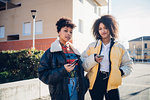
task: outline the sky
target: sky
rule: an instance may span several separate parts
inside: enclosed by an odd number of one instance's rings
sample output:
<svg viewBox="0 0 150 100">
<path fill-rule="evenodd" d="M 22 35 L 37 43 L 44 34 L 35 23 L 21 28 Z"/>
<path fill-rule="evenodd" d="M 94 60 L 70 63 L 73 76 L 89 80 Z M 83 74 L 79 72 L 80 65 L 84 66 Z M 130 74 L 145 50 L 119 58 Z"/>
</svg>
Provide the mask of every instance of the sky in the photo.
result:
<svg viewBox="0 0 150 100">
<path fill-rule="evenodd" d="M 128 46 L 128 41 L 132 39 L 137 38 L 141 36 L 150 36 L 150 0 L 111 0 L 111 13 L 116 19 L 119 24 L 119 39 L 126 48 L 130 48 Z"/>
</svg>

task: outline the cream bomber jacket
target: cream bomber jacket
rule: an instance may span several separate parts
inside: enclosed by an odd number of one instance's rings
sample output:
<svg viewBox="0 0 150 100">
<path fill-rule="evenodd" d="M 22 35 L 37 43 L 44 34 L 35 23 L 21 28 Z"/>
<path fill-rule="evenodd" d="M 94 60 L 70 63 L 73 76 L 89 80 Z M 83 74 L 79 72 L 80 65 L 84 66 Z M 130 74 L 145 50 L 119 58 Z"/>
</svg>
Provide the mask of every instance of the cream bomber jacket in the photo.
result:
<svg viewBox="0 0 150 100">
<path fill-rule="evenodd" d="M 129 55 L 127 51 L 120 43 L 116 42 L 115 42 L 110 50 L 111 50 L 110 53 L 110 63 L 111 63 L 110 67 L 111 71 L 110 69 L 110 75 L 108 81 L 107 87 L 107 91 L 109 91 L 109 90 L 118 88 L 119 84 L 120 86 L 122 82 L 122 77 L 124 77 L 128 76 L 132 71 L 132 68 L 133 62 Z M 89 89 L 91 90 L 93 88 L 96 78 L 99 64 L 94 60 L 94 54 L 99 54 L 101 49 L 102 42 L 103 41 L 100 40 L 96 41 L 90 44 L 89 45 L 86 50 L 82 53 L 81 58 L 83 62 L 83 64 L 82 64 L 84 68 L 84 70 L 88 72 L 87 74 L 88 80 L 89 78 L 90 85 Z M 120 69 L 122 69 L 124 73 L 124 75 L 122 76 L 121 75 Z"/>
</svg>

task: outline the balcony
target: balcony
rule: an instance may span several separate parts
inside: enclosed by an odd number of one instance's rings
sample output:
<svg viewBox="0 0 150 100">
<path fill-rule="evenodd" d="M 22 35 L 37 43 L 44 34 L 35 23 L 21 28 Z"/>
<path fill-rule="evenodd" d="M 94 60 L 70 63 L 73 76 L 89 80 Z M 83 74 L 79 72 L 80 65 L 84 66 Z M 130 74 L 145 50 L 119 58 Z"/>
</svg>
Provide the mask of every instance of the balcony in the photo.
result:
<svg viewBox="0 0 150 100">
<path fill-rule="evenodd" d="M 96 5 L 103 6 L 107 6 L 108 3 L 107 0 L 93 0 L 98 4 Z"/>
<path fill-rule="evenodd" d="M 0 0 L 0 11 L 9 9 L 14 8 L 21 6 L 21 4 L 17 4 L 17 5 L 12 3 L 10 0 Z"/>
</svg>

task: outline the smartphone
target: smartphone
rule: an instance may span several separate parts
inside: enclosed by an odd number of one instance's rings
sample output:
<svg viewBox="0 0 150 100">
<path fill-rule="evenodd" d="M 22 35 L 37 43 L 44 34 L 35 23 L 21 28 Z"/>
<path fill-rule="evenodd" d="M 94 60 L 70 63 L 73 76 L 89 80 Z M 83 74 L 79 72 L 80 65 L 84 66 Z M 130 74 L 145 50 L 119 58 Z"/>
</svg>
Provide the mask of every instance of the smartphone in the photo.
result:
<svg viewBox="0 0 150 100">
<path fill-rule="evenodd" d="M 75 61 L 71 63 L 71 65 L 75 65 L 79 60 L 77 58 Z"/>
<path fill-rule="evenodd" d="M 98 58 L 101 58 L 102 57 L 103 59 L 104 55 L 97 55 Z"/>
</svg>

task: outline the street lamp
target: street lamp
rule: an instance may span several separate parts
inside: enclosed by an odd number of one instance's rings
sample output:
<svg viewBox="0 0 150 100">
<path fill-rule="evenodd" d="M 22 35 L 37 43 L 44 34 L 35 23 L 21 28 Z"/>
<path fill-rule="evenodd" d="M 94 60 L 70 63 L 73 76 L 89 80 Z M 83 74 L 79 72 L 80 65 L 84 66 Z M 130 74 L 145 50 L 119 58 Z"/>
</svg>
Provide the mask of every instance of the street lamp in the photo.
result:
<svg viewBox="0 0 150 100">
<path fill-rule="evenodd" d="M 33 20 L 33 47 L 32 47 L 34 51 L 35 47 L 35 24 L 36 12 L 38 11 L 34 10 L 31 10 L 31 12 Z"/>
<path fill-rule="evenodd" d="M 143 43 L 144 45 L 143 41 L 143 37 L 142 35 L 142 62 L 143 64 L 144 56 L 143 51 L 144 49 L 143 48 L 144 47 Z"/>
<path fill-rule="evenodd" d="M 135 43 L 134 45 L 133 56 L 134 62 L 136 58 L 135 46 Z"/>
<path fill-rule="evenodd" d="M 35 24 L 36 12 L 38 11 L 34 10 L 31 10 L 31 12 L 33 20 L 33 50 L 35 50 Z M 41 98 L 41 84 L 39 80 L 39 98 Z"/>
</svg>

